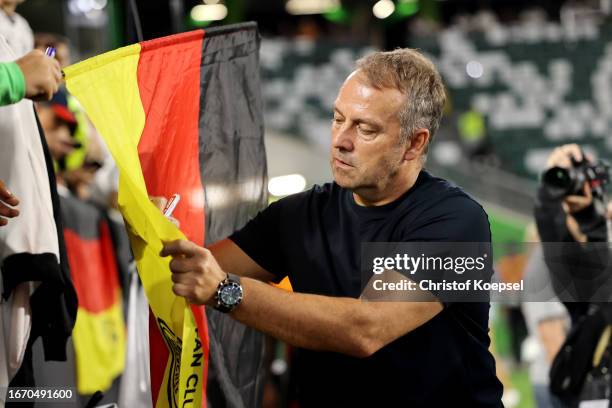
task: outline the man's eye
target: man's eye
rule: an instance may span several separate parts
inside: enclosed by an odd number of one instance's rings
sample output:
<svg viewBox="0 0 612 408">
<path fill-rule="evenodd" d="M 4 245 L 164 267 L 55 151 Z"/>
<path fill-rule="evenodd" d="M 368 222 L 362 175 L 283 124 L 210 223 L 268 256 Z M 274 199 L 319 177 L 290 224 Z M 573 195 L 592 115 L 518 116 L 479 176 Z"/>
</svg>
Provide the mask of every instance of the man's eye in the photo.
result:
<svg viewBox="0 0 612 408">
<path fill-rule="evenodd" d="M 359 132 L 364 135 L 366 135 L 366 136 L 375 134 L 376 131 L 372 129 L 365 128 L 359 127 Z"/>
<path fill-rule="evenodd" d="M 332 121 L 334 122 L 332 123 L 335 123 L 340 124 L 344 122 L 344 119 L 339 117 L 334 117 Z"/>
</svg>

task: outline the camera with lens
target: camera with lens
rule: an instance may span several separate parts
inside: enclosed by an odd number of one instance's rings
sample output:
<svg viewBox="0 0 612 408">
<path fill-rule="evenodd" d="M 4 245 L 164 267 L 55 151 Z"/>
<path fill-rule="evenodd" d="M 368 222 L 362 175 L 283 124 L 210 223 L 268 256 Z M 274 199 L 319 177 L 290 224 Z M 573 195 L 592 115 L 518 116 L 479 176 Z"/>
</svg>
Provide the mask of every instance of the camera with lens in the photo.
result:
<svg viewBox="0 0 612 408">
<path fill-rule="evenodd" d="M 601 159 L 593 163 L 586 160 L 578 162 L 572 159 L 573 166 L 568 169 L 560 167 L 553 167 L 544 172 L 542 176 L 542 183 L 551 198 L 555 198 L 560 199 L 566 196 L 573 195 L 583 195 L 584 182 L 587 182 L 591 188 L 593 196 L 597 198 L 603 198 L 604 194 L 604 190 L 610 179 L 610 165 Z"/>
</svg>

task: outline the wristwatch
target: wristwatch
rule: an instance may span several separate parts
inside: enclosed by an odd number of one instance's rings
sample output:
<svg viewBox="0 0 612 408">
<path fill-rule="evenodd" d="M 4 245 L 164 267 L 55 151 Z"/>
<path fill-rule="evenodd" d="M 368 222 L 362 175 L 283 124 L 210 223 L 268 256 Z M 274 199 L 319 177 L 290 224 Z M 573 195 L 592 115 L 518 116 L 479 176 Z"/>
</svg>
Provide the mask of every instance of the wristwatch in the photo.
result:
<svg viewBox="0 0 612 408">
<path fill-rule="evenodd" d="M 229 313 L 239 305 L 243 298 L 243 289 L 240 283 L 240 277 L 232 274 L 227 274 L 226 278 L 219 283 L 215 297 L 216 302 L 215 309 L 224 313 Z"/>
</svg>

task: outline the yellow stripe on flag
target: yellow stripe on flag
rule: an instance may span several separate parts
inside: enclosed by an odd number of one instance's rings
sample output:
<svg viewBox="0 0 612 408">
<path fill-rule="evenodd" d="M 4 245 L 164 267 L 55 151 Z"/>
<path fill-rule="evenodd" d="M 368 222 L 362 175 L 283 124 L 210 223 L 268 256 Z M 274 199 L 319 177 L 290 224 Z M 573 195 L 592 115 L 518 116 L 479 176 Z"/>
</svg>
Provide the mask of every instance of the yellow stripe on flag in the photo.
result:
<svg viewBox="0 0 612 408">
<path fill-rule="evenodd" d="M 114 379 L 123 372 L 125 364 L 125 329 L 120 291 L 116 295 L 117 301 L 110 308 L 99 313 L 91 313 L 82 308 L 78 309 L 77 316 L 72 338 L 76 354 L 77 382 L 77 388 L 80 394 L 88 395 L 100 390 L 106 390 L 110 388 Z"/>
<path fill-rule="evenodd" d="M 197 349 L 197 331 L 192 313 L 184 298 L 175 296 L 172 290 L 171 274 L 169 268 L 169 258 L 161 258 L 159 254 L 162 248 L 162 242 L 186 238 L 149 200 L 137 150 L 138 145 L 145 123 L 145 116 L 138 88 L 137 70 L 141 47 L 138 43 L 89 59 L 64 69 L 67 87 L 70 93 L 76 97 L 105 141 L 120 171 L 119 194 L 119 206 L 127 225 L 133 252 L 136 259 L 139 273 L 151 308 L 156 317 L 162 331 L 170 329 L 173 336 L 164 336 L 170 351 L 163 383 L 157 399 L 157 408 L 176 407 L 201 407 L 202 366 L 192 367 L 190 353 Z M 196 378 L 198 385 L 192 393 L 190 387 Z"/>
</svg>

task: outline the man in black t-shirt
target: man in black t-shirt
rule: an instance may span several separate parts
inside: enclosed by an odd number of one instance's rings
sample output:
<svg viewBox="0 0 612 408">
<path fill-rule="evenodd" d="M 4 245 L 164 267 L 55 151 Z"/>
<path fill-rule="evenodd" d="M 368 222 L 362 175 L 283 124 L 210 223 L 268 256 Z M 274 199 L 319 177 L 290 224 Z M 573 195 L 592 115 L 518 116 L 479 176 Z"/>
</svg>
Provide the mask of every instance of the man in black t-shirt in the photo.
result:
<svg viewBox="0 0 612 408">
<path fill-rule="evenodd" d="M 422 170 L 426 149 L 439 124 L 445 100 L 443 84 L 433 64 L 415 50 L 402 49 L 373 53 L 358 61 L 356 70 L 346 79 L 335 102 L 332 129 L 331 166 L 335 181 L 273 203 L 232 236 L 206 249 L 184 240 L 166 244 L 161 256 L 172 256 L 173 292 L 195 304 L 206 304 L 229 314 L 235 319 L 297 347 L 294 365 L 300 407 L 351 406 L 382 406 L 389 403 L 403 407 L 501 407 L 502 386 L 495 376 L 495 363 L 488 349 L 488 303 L 394 302 L 363 302 L 361 297 L 360 251 L 362 242 L 491 242 L 488 218 L 482 207 L 457 187 Z M 289 275 L 294 291 L 290 293 L 270 286 L 265 282 L 278 281 Z"/>
</svg>

